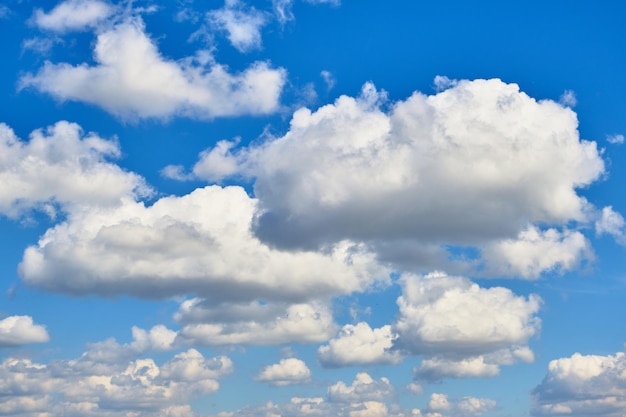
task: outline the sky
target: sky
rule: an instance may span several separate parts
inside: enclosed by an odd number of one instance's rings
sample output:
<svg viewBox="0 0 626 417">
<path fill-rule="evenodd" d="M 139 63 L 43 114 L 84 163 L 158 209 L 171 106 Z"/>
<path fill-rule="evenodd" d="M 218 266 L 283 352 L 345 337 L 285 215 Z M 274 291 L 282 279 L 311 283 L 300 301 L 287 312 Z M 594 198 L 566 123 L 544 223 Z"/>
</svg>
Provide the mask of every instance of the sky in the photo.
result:
<svg viewBox="0 0 626 417">
<path fill-rule="evenodd" d="M 624 4 L 609 1 L 435 2 L 352 0 L 239 0 L 213 1 L 4 0 L 0 5 L 0 277 L 0 415 L 23 417 L 554 417 L 622 417 L 626 408 L 626 276 L 623 267 L 626 244 L 625 200 L 626 68 Z"/>
</svg>

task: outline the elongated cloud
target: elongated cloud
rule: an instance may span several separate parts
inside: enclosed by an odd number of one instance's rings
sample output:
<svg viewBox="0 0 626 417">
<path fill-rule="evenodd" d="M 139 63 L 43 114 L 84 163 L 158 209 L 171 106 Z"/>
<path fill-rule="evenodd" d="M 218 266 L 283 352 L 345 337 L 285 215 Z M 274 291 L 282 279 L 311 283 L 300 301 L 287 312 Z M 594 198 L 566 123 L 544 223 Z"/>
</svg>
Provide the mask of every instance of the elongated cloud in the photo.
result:
<svg viewBox="0 0 626 417">
<path fill-rule="evenodd" d="M 21 88 L 31 87 L 49 94 L 62 101 L 73 100 L 94 104 L 117 116 L 128 119 L 141 118 L 166 118 L 177 115 L 205 119 L 246 114 L 267 114 L 277 110 L 280 96 L 286 77 L 284 69 L 272 69 L 268 63 L 256 62 L 239 74 L 231 74 L 226 67 L 215 62 L 208 51 L 199 52 L 197 56 L 175 61 L 162 56 L 153 40 L 146 34 L 143 22 L 138 17 L 118 24 L 98 34 L 94 52 L 95 65 L 82 64 L 75 66 L 66 63 L 56 64 L 48 62 L 35 74 L 29 74 L 21 78 L 20 84 Z"/>
<path fill-rule="evenodd" d="M 46 13 L 41 9 L 36 9 L 32 19 L 35 25 L 42 29 L 58 32 L 64 32 L 74 30 L 81 30 L 92 27 L 110 16 L 114 11 L 114 7 L 105 1 L 95 0 L 68 0 L 58 4 L 51 11 Z"/>
<path fill-rule="evenodd" d="M 265 382 L 275 386 L 282 386 L 306 383 L 310 381 L 311 377 L 311 372 L 305 362 L 296 358 L 289 358 L 285 359 L 282 359 L 278 364 L 270 365 L 262 369 L 255 379 L 258 381 Z"/>
<path fill-rule="evenodd" d="M 268 301 L 304 301 L 362 290 L 377 282 L 387 282 L 389 272 L 375 262 L 374 257 L 361 246 L 346 242 L 329 247 L 327 252 L 286 252 L 268 247 L 251 234 L 250 227 L 258 201 L 249 197 L 242 188 L 213 186 L 200 189 L 181 197 L 164 197 L 150 206 L 129 199 L 117 207 L 90 209 L 71 214 L 68 219 L 47 231 L 38 244 L 27 249 L 19 268 L 23 280 L 30 285 L 50 290 L 72 294 L 92 294 L 107 295 L 126 294 L 139 297 L 162 298 L 176 295 L 195 294 L 212 300 L 245 302 L 260 299 Z"/>
</svg>

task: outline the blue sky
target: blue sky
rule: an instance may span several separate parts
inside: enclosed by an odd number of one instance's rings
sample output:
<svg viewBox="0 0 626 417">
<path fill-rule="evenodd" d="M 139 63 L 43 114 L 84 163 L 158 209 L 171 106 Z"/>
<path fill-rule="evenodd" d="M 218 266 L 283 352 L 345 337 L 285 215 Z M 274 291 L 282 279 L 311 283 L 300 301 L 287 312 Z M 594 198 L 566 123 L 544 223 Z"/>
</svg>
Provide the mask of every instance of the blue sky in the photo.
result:
<svg viewBox="0 0 626 417">
<path fill-rule="evenodd" d="M 2 32 L 0 78 L 0 274 L 0 415 L 23 416 L 268 417 L 272 416 L 423 417 L 622 416 L 626 405 L 626 373 L 623 260 L 626 237 L 624 181 L 625 87 L 624 6 L 611 2 L 444 2 L 317 0 L 110 2 L 102 0 L 8 1 L 0 5 Z"/>
</svg>

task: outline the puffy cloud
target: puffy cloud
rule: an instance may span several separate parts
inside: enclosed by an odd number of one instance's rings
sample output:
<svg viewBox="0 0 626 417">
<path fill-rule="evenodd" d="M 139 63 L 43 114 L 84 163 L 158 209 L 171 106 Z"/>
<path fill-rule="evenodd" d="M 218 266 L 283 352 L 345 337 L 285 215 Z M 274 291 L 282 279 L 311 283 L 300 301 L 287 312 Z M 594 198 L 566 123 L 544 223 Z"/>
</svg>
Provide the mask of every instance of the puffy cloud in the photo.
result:
<svg viewBox="0 0 626 417">
<path fill-rule="evenodd" d="M 626 354 L 619 352 L 614 355 L 601 356 L 597 355 L 582 355 L 577 353 L 568 358 L 562 358 L 550 361 L 547 374 L 539 386 L 534 389 L 535 405 L 532 415 L 541 416 L 548 416 L 565 415 L 575 417 L 589 416 L 616 417 L 623 415 L 623 411 L 626 407 Z"/>
<path fill-rule="evenodd" d="M 477 356 L 456 361 L 444 359 L 439 357 L 424 359 L 418 368 L 414 369 L 415 378 L 431 381 L 436 381 L 445 378 L 461 378 L 476 377 L 481 378 L 498 376 L 499 372 L 499 366 L 494 363 L 485 363 L 485 358 L 482 356 Z"/>
<path fill-rule="evenodd" d="M 42 29 L 58 32 L 63 32 L 75 30 L 82 30 L 93 27 L 113 14 L 114 10 L 113 6 L 106 2 L 98 0 L 67 0 L 60 3 L 47 13 L 40 9 L 35 9 L 32 19 L 33 23 Z"/>
<path fill-rule="evenodd" d="M 328 340 L 337 329 L 329 308 L 319 303 L 296 304 L 274 303 L 262 303 L 258 301 L 247 303 L 223 303 L 216 305 L 210 301 L 194 299 L 184 302 L 175 317 L 184 324 L 178 335 L 179 343 L 195 345 L 232 345 L 236 344 L 257 345 L 275 345 L 293 342 L 302 343 L 317 343 Z"/>
<path fill-rule="evenodd" d="M 394 335 L 392 335 L 391 326 L 387 325 L 376 329 L 372 329 L 367 322 L 362 322 L 355 325 L 348 324 L 343 327 L 336 338 L 329 341 L 328 345 L 321 346 L 318 350 L 318 357 L 322 365 L 328 367 L 373 364 L 396 364 L 400 362 L 402 358 L 398 351 L 391 351 Z"/>
<path fill-rule="evenodd" d="M 237 0 L 226 0 L 224 8 L 209 12 L 207 16 L 210 24 L 216 30 L 225 31 L 229 40 L 233 46 L 241 52 L 247 52 L 251 50 L 261 48 L 262 41 L 260 30 L 267 22 L 265 14 L 253 8 L 249 10 L 245 10 L 241 2 Z"/>
<path fill-rule="evenodd" d="M 60 100 L 76 100 L 94 104 L 117 116 L 124 118 L 165 118 L 176 115 L 208 119 L 221 116 L 232 116 L 244 114 L 264 114 L 273 112 L 278 109 L 280 96 L 286 77 L 284 69 L 272 69 L 266 62 L 256 62 L 241 73 L 231 75 L 226 67 L 215 62 L 209 52 L 201 51 L 194 57 L 173 61 L 162 56 L 153 40 L 145 32 L 144 23 L 137 17 L 131 20 L 127 19 L 98 34 L 94 52 L 95 65 L 82 64 L 75 66 L 66 63 L 56 64 L 47 61 L 37 74 L 27 74 L 19 80 L 21 88 L 32 87 L 50 94 Z"/>
<path fill-rule="evenodd" d="M 152 359 L 138 359 L 130 362 L 126 365 L 101 363 L 97 361 L 88 361 L 84 356 L 77 360 L 60 361 L 46 365 L 34 363 L 30 360 L 9 358 L 0 364 L 0 391 L 5 395 L 0 398 L 0 410 L 8 414 L 50 412 L 54 415 L 123 417 L 135 412 L 147 417 L 168 416 L 191 416 L 191 410 L 182 404 L 192 399 L 216 392 L 219 386 L 217 380 L 232 371 L 232 362 L 226 357 L 207 359 L 194 349 L 179 353 L 159 367 Z"/>
<path fill-rule="evenodd" d="M 413 354 L 437 355 L 455 360 L 489 354 L 496 354 L 503 350 L 516 349 L 526 344 L 529 338 L 536 334 L 540 327 L 540 320 L 536 315 L 540 306 L 540 298 L 532 294 L 528 298 L 517 296 L 508 289 L 501 287 L 483 288 L 465 278 L 448 276 L 443 273 L 435 272 L 424 276 L 406 275 L 403 280 L 403 292 L 397 301 L 400 312 L 398 320 L 393 329 L 398 335 L 394 342 L 394 347 Z"/>
<path fill-rule="evenodd" d="M 65 208 L 82 205 L 112 206 L 118 204 L 123 197 L 144 196 L 151 194 L 151 190 L 140 176 L 127 172 L 107 159 L 120 157 L 120 149 L 116 141 L 102 139 L 92 132 L 85 135 L 78 124 L 61 121 L 50 127 L 33 131 L 28 142 L 22 142 L 6 124 L 0 124 L 0 181 L 3 185 L 0 195 L 0 213 L 13 217 L 17 216 L 32 208 L 41 208 L 53 216 L 55 211 L 54 205 L 60 204 Z"/>
<path fill-rule="evenodd" d="M 344 382 L 340 381 L 328 388 L 328 397 L 330 402 L 347 403 L 360 403 L 368 401 L 382 401 L 387 399 L 393 394 L 394 389 L 387 378 L 383 377 L 378 380 L 374 380 L 371 376 L 366 373 L 362 372 L 357 374 L 351 385 L 347 386 Z"/>
<path fill-rule="evenodd" d="M 445 415 L 456 416 L 480 416 L 485 413 L 494 409 L 496 405 L 495 401 L 490 399 L 484 398 L 469 397 L 453 400 L 449 400 L 448 395 L 437 393 L 432 393 L 428 405 L 429 412 L 426 416 L 441 416 Z"/>
<path fill-rule="evenodd" d="M 282 386 L 306 383 L 310 381 L 311 377 L 311 372 L 304 361 L 296 358 L 286 358 L 288 359 L 283 359 L 277 364 L 268 366 L 262 369 L 255 379 L 258 381 L 266 382 L 275 386 Z"/>
<path fill-rule="evenodd" d="M 48 230 L 40 239 L 37 245 L 27 248 L 18 270 L 25 283 L 44 289 L 72 294 L 97 294 L 107 296 L 121 294 L 152 298 L 171 297 L 175 295 L 196 294 L 212 300 L 246 302 L 255 300 L 301 302 L 313 299 L 364 290 L 376 282 L 387 282 L 389 272 L 375 262 L 374 257 L 361 246 L 343 242 L 328 248 L 327 252 L 286 252 L 268 247 L 251 234 L 250 228 L 257 201 L 249 197 L 242 188 L 213 186 L 200 189 L 181 197 L 163 197 L 150 206 L 126 199 L 120 206 L 108 208 L 93 208 L 70 214 L 68 220 Z M 298 314 L 308 310 L 299 306 Z"/>
<path fill-rule="evenodd" d="M 536 227 L 530 226 L 519 234 L 517 239 L 506 239 L 488 244 L 483 250 L 483 259 L 486 264 L 486 274 L 498 276 L 513 276 L 534 279 L 538 278 L 542 272 L 552 270 L 564 271 L 573 269 L 585 260 L 593 259 L 593 253 L 589 242 L 581 232 L 565 230 L 561 232 L 552 228 L 542 231 Z"/>
<path fill-rule="evenodd" d="M 45 327 L 41 325 L 35 324 L 30 316 L 10 316 L 0 320 L 0 347 L 13 346 L 34 343 L 44 343 L 49 341 L 49 336 Z"/>
<path fill-rule="evenodd" d="M 588 222 L 593 211 L 585 199 L 577 194 L 577 189 L 589 185 L 604 173 L 604 164 L 595 143 L 579 139 L 577 115 L 570 109 L 550 100 L 537 101 L 519 90 L 518 86 L 494 79 L 448 82 L 445 90 L 429 97 L 416 91 L 409 99 L 391 104 L 389 112 L 382 109 L 387 96 L 368 83 L 358 98 L 343 96 L 313 112 L 304 107 L 293 114 L 289 130 L 284 136 L 242 149 L 206 151 L 204 155 L 218 155 L 230 167 L 222 173 L 232 172 L 235 161 L 239 167 L 237 174 L 255 177 L 254 190 L 263 210 L 256 224 L 256 234 L 280 247 L 312 247 L 343 239 L 365 240 L 392 253 L 395 246 L 410 242 L 413 248 L 477 247 L 517 236 L 530 226 L 539 223 L 556 228 L 571 222 Z M 580 253 L 581 236 L 565 230 L 557 241 L 541 238 L 562 252 L 564 243 L 576 243 L 573 257 Z M 565 268 L 568 264 L 563 255 L 549 262 L 530 261 L 530 265 Z M 450 264 L 444 251 L 442 267 Z M 215 181 L 215 171 L 206 177 Z"/>
</svg>

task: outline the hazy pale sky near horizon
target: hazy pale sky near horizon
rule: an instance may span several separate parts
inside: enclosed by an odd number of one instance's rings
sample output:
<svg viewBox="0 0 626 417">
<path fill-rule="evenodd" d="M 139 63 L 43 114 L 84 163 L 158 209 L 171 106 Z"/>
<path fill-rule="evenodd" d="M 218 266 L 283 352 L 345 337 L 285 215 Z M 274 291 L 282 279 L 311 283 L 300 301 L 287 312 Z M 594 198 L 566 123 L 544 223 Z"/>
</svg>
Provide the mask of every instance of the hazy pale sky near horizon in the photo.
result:
<svg viewBox="0 0 626 417">
<path fill-rule="evenodd" d="M 626 290 L 625 258 L 626 94 L 625 5 L 615 2 L 551 1 L 510 2 L 323 0 L 203 1 L 5 0 L 0 5 L 0 110 L 0 416 L 147 417 L 424 417 L 623 416 L 626 408 Z"/>
</svg>

